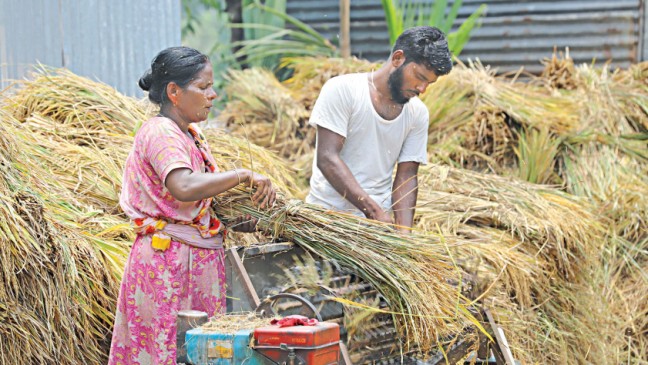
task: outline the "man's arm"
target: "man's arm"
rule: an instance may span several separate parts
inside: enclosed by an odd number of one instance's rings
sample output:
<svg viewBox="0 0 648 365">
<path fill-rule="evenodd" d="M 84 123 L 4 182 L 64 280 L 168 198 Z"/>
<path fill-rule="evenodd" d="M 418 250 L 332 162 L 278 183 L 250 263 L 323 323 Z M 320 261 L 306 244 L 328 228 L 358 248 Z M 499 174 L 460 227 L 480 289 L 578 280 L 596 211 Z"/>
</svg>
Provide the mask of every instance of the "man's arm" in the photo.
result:
<svg viewBox="0 0 648 365">
<path fill-rule="evenodd" d="M 418 191 L 418 181 L 417 177 L 419 165 L 419 162 L 403 162 L 398 164 L 397 170 L 392 189 L 392 206 L 394 213 L 397 229 L 404 232 L 409 232 L 413 224 L 413 222 Z"/>
<path fill-rule="evenodd" d="M 344 161 L 340 157 L 340 152 L 346 138 L 332 131 L 318 125 L 317 130 L 317 166 L 328 181 L 335 189 L 335 190 L 349 201 L 369 218 L 387 223 L 393 223 L 391 216 L 363 190 Z"/>
</svg>

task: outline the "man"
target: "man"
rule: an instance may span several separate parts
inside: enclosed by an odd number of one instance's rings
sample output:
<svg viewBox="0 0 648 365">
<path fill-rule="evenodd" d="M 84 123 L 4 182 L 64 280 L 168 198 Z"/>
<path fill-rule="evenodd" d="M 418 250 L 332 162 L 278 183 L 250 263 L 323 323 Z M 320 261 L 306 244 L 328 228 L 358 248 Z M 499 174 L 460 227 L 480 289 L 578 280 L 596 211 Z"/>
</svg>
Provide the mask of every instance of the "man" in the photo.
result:
<svg viewBox="0 0 648 365">
<path fill-rule="evenodd" d="M 387 61 L 379 70 L 369 73 L 343 75 L 330 79 L 323 87 L 313 109 L 309 124 L 317 127 L 316 151 L 310 184 L 311 190 L 305 201 L 332 209 L 351 213 L 395 225 L 397 229 L 406 232 L 412 227 L 418 187 L 417 176 L 419 164 L 425 164 L 429 117 L 428 110 L 417 96 L 441 76 L 449 73 L 452 67 L 451 57 L 445 36 L 439 29 L 427 26 L 408 29 L 399 36 Z M 397 163 L 397 172 L 392 183 L 392 173 Z"/>
</svg>

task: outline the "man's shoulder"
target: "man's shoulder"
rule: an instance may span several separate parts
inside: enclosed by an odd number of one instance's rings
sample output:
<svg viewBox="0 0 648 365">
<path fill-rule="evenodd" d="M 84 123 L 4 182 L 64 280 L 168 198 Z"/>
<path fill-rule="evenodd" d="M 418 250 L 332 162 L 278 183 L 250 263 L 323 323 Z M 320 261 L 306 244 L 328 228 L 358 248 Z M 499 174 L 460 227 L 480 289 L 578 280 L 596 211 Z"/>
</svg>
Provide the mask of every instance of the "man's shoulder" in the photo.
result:
<svg viewBox="0 0 648 365">
<path fill-rule="evenodd" d="M 412 97 L 409 102 L 412 107 L 412 109 L 418 112 L 423 110 L 427 111 L 427 108 L 423 101 L 418 97 Z"/>
<path fill-rule="evenodd" d="M 409 102 L 411 113 L 414 118 L 427 120 L 429 116 L 429 111 L 426 105 L 421 99 L 417 97 L 412 97 Z"/>
<path fill-rule="evenodd" d="M 355 86 L 359 85 L 359 81 L 366 77 L 366 73 L 352 73 L 350 74 L 346 74 L 335 76 L 326 81 L 326 84 L 333 86 Z"/>
</svg>

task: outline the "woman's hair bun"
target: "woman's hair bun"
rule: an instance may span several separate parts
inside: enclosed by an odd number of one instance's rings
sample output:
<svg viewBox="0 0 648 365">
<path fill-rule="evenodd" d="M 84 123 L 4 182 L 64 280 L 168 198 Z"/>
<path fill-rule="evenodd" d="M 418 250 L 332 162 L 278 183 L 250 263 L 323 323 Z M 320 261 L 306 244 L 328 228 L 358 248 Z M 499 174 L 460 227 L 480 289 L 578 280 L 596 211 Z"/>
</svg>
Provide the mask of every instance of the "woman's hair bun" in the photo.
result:
<svg viewBox="0 0 648 365">
<path fill-rule="evenodd" d="M 148 92 L 151 87 L 152 83 L 152 70 L 150 69 L 145 72 L 145 73 L 139 80 L 138 84 L 141 89 Z"/>
</svg>

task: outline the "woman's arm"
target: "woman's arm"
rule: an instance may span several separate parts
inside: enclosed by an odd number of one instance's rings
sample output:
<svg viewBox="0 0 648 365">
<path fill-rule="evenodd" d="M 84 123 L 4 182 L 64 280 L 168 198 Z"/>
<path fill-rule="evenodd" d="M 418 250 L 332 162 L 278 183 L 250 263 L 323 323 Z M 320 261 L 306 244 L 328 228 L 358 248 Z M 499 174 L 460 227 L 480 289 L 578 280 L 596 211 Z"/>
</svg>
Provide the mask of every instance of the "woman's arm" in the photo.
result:
<svg viewBox="0 0 648 365">
<path fill-rule="evenodd" d="M 252 197 L 253 202 L 263 208 L 273 205 L 276 196 L 276 192 L 269 178 L 246 169 L 239 169 L 216 173 L 197 173 L 187 168 L 178 168 L 170 172 L 166 177 L 165 185 L 173 197 L 184 202 L 196 201 L 215 196 L 231 189 L 237 186 L 241 183 L 250 183 L 256 190 Z"/>
</svg>

